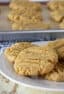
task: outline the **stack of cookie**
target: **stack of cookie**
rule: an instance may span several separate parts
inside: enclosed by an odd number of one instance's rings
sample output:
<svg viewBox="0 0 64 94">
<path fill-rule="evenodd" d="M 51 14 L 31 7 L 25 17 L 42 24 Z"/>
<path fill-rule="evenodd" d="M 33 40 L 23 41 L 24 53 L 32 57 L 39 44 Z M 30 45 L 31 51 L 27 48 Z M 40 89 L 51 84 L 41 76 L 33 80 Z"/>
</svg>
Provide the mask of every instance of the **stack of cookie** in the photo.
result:
<svg viewBox="0 0 64 94">
<path fill-rule="evenodd" d="M 45 76 L 45 79 L 56 81 L 64 81 L 64 39 L 59 39 L 52 42 L 49 42 L 48 45 L 50 47 L 56 50 L 56 51 L 58 55 L 58 62 L 52 71 Z"/>
<path fill-rule="evenodd" d="M 43 77 L 43 79 L 51 80 L 56 81 L 64 81 L 64 39 L 60 39 L 50 42 L 44 46 L 39 46 L 32 44 L 29 42 L 21 42 L 13 44 L 12 46 L 6 49 L 5 48 L 4 54 L 8 61 L 12 63 L 13 63 L 13 67 L 16 73 L 20 75 L 34 77 L 32 76 Z"/>
<path fill-rule="evenodd" d="M 37 76 L 41 75 L 41 76 L 50 72 L 51 70 L 52 72 L 52 70 L 58 61 L 58 57 L 56 51 L 53 49 L 47 46 L 43 46 L 43 47 L 32 44 L 28 42 L 29 43 L 23 42 L 25 43 L 19 42 L 21 43 L 17 43 L 13 45 L 5 50 L 4 54 L 8 61 L 14 64 L 13 67 L 14 65 L 14 69 L 17 74 L 27 76 Z"/>
<path fill-rule="evenodd" d="M 49 25 L 43 22 L 42 11 L 42 5 L 40 3 L 25 1 L 19 0 L 15 0 L 11 2 L 9 8 L 10 6 L 10 12 L 8 16 L 8 17 L 11 22 L 13 31 L 14 30 L 33 30 L 38 29 L 36 30 L 41 29 L 46 29 L 50 28 Z"/>
<path fill-rule="evenodd" d="M 57 0 L 53 1 L 52 1 L 48 3 L 48 7 L 50 10 L 50 14 L 52 19 L 59 24 L 59 26 L 62 30 L 64 27 L 64 1 L 62 0 L 63 1 Z"/>
</svg>

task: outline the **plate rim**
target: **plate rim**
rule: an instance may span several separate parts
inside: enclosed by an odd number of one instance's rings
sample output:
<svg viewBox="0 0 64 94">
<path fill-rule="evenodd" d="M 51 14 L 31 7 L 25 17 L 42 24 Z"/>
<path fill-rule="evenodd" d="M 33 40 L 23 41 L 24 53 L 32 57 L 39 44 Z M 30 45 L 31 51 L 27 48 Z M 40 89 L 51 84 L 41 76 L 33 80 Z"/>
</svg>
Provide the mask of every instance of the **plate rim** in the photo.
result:
<svg viewBox="0 0 64 94">
<path fill-rule="evenodd" d="M 42 90 L 51 91 L 58 92 L 56 91 L 60 92 L 64 92 L 64 89 L 52 89 L 43 87 L 33 86 L 28 84 L 22 83 L 24 82 L 20 83 L 20 82 L 15 80 L 11 78 L 5 74 L 0 70 L 0 74 L 1 74 L 9 80 L 13 82 L 14 83 L 19 84 L 17 85 L 22 85 L 26 87 L 38 90 Z"/>
</svg>

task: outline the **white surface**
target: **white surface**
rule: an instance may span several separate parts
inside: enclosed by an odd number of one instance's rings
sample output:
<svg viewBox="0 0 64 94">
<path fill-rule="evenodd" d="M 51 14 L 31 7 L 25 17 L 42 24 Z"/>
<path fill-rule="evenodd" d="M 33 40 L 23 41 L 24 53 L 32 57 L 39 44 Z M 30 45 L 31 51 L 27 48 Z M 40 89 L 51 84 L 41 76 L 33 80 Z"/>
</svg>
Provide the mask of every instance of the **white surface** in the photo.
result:
<svg viewBox="0 0 64 94">
<path fill-rule="evenodd" d="M 29 87 L 40 90 L 54 91 L 64 91 L 64 82 L 54 82 L 41 79 L 34 79 L 26 77 L 20 76 L 19 76 L 15 73 L 13 69 L 12 64 L 11 64 L 8 62 L 7 61 L 4 56 L 3 53 L 3 52 L 2 50 L 0 57 L 0 70 L 1 74 L 2 74 L 9 79 L 16 83 L 21 84 L 27 87 Z M 46 44 L 46 42 L 36 42 L 36 44 L 41 45 L 42 44 Z"/>
</svg>

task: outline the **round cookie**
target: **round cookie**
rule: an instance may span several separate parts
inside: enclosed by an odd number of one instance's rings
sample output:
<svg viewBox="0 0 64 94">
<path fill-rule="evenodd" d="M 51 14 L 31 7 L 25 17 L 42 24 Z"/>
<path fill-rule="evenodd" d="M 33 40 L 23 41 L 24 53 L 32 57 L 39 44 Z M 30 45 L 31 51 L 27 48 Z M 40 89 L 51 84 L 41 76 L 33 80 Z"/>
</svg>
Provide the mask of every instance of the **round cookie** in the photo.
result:
<svg viewBox="0 0 64 94">
<path fill-rule="evenodd" d="M 17 74 L 21 75 L 30 76 L 34 76 L 43 75 L 50 72 L 54 67 L 55 65 L 58 61 L 58 57 L 55 51 L 56 50 L 52 50 L 54 49 L 47 47 L 49 46 L 45 46 L 43 47 L 32 47 L 25 49 L 24 50 L 20 52 L 15 61 L 14 67 L 14 71 L 15 70 Z"/>
<path fill-rule="evenodd" d="M 53 70 L 54 71 L 52 71 L 45 76 L 45 79 L 55 81 L 64 81 L 64 62 L 61 62 L 57 63 L 57 64 Z"/>
<path fill-rule="evenodd" d="M 17 56 L 20 52 L 21 51 L 29 47 L 34 46 L 34 45 L 29 42 L 19 42 L 12 45 L 12 46 L 5 49 L 4 54 L 6 58 L 7 58 L 9 62 L 14 63 L 15 60 Z"/>
</svg>

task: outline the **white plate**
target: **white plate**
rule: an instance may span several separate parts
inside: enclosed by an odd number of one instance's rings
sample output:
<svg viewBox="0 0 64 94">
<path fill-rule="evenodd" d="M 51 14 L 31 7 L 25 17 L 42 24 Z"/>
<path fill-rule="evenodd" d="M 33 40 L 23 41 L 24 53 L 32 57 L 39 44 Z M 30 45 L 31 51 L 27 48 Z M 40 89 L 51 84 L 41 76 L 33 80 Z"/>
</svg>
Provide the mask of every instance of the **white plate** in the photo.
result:
<svg viewBox="0 0 64 94">
<path fill-rule="evenodd" d="M 17 75 L 14 71 L 13 66 L 12 68 L 12 64 L 9 63 L 5 58 L 3 54 L 3 50 L 2 49 L 0 56 L 0 73 L 12 81 L 16 83 L 21 84 L 27 87 L 31 87 L 31 88 L 43 90 L 54 91 L 64 91 L 64 82 L 57 82 L 49 81 L 41 79 L 39 79 L 35 78 L 37 79 L 25 77 Z M 45 44 L 48 42 L 36 42 L 35 44 L 42 45 L 40 44 Z"/>
</svg>

